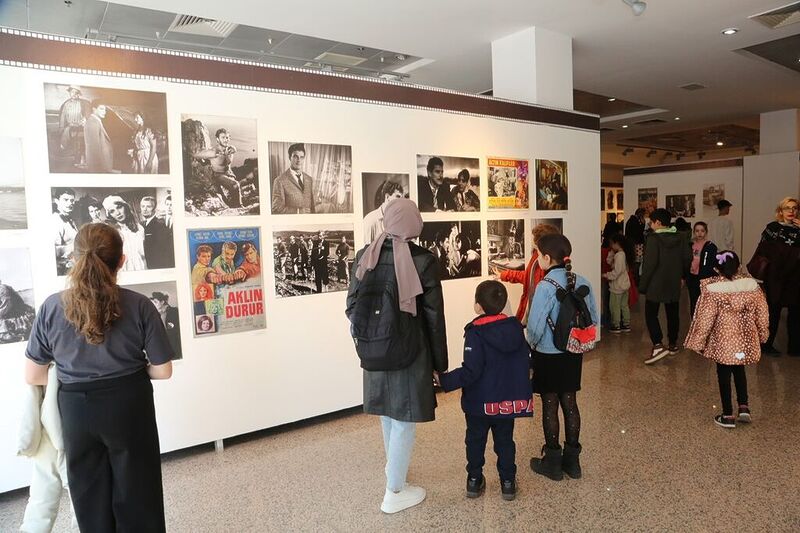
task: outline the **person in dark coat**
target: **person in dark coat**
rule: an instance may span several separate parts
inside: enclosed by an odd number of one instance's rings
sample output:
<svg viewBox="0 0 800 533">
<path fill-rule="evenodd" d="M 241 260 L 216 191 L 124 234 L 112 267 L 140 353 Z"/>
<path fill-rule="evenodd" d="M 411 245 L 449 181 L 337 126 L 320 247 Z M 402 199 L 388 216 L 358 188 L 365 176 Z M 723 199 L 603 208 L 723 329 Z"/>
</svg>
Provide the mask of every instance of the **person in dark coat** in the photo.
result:
<svg viewBox="0 0 800 533">
<path fill-rule="evenodd" d="M 645 319 L 653 346 L 651 355 L 644 364 L 652 364 L 669 354 L 674 354 L 678 352 L 677 341 L 679 330 L 679 304 L 683 281 L 688 274 L 691 261 L 691 249 L 689 245 L 689 237 L 686 233 L 678 231 L 671 223 L 671 216 L 666 209 L 660 208 L 653 211 L 650 216 L 652 232 L 646 240 L 639 290 L 642 294 L 646 294 L 645 311 Z M 663 335 L 658 316 L 662 302 L 666 308 L 669 348 L 662 346 Z"/>
<path fill-rule="evenodd" d="M 323 233 L 320 231 L 319 237 L 315 238 L 311 256 L 312 268 L 313 266 L 316 289 L 316 293 L 321 293 L 323 289 L 323 285 L 327 287 L 329 283 L 328 258 L 329 249 L 327 241 L 325 241 Z"/>
<path fill-rule="evenodd" d="M 385 471 L 387 482 L 381 510 L 386 513 L 394 513 L 423 502 L 426 494 L 423 488 L 406 484 L 406 477 L 415 437 L 416 423 L 434 421 L 436 402 L 433 385 L 434 371 L 441 373 L 448 369 L 447 345 L 443 298 L 437 261 L 431 252 L 411 242 L 422 230 L 422 219 L 414 202 L 406 199 L 397 199 L 387 205 L 384 219 L 385 231 L 358 253 L 352 272 L 345 313 L 350 318 L 356 305 L 361 281 L 367 271 L 373 271 L 374 279 L 396 279 L 400 311 L 410 313 L 419 331 L 419 344 L 416 357 L 408 367 L 389 371 L 363 371 L 363 397 L 364 413 L 381 416 L 387 462 Z"/>
</svg>

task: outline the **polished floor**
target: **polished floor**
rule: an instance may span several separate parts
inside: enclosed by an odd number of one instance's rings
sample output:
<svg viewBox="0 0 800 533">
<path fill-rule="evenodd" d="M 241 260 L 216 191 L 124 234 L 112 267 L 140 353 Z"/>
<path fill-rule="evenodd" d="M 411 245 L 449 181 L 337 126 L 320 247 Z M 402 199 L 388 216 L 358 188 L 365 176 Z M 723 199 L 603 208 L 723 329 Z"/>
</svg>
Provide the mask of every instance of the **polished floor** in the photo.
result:
<svg viewBox="0 0 800 533">
<path fill-rule="evenodd" d="M 175 532 L 325 531 L 718 531 L 723 532 L 800 531 L 800 357 L 765 358 L 755 367 L 747 368 L 753 423 L 730 431 L 713 425 L 712 416 L 720 411 L 714 365 L 687 350 L 649 367 L 642 364 L 650 345 L 642 328 L 641 312 L 636 312 L 634 333 L 617 337 L 606 336 L 600 348 L 585 358 L 581 407 L 584 479 L 554 482 L 531 473 L 528 464 L 543 443 L 539 417 L 519 423 L 516 432 L 519 495 L 515 502 L 501 501 L 491 449 L 487 454 L 487 492 L 477 501 L 464 498 L 464 423 L 458 393 L 442 394 L 436 422 L 421 425 L 408 480 L 429 490 L 427 500 L 418 506 L 390 517 L 378 511 L 383 493 L 383 448 L 378 420 L 354 410 L 315 421 L 226 441 L 224 453 L 207 446 L 166 456 L 163 467 L 168 530 Z M 18 529 L 26 501 L 24 490 L 0 496 L 0 532 Z M 65 499 L 55 531 L 69 531 Z"/>
</svg>

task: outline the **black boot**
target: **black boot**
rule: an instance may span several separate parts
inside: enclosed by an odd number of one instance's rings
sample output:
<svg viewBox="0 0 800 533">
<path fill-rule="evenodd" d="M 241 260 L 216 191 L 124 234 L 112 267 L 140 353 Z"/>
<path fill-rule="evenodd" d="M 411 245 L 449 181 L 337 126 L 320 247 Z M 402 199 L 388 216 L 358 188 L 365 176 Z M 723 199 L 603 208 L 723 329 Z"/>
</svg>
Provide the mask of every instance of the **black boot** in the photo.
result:
<svg viewBox="0 0 800 533">
<path fill-rule="evenodd" d="M 533 471 L 537 473 L 545 476 L 553 480 L 563 480 L 562 461 L 562 450 L 560 446 L 556 448 L 551 448 L 546 446 L 542 447 L 543 458 L 532 458 L 530 465 Z"/>
<path fill-rule="evenodd" d="M 565 442 L 563 452 L 562 470 L 569 477 L 573 479 L 580 479 L 582 474 L 579 458 L 582 448 L 580 444 L 574 447 Z"/>
</svg>

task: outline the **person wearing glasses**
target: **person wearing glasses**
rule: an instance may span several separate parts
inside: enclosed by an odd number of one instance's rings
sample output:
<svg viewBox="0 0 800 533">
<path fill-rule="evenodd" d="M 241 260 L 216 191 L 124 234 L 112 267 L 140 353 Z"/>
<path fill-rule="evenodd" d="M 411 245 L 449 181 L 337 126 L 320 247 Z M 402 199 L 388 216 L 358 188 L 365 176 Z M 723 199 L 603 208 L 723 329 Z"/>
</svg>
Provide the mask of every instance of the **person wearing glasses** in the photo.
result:
<svg viewBox="0 0 800 533">
<path fill-rule="evenodd" d="M 787 325 L 788 341 L 787 352 L 791 355 L 800 356 L 800 219 L 798 219 L 798 207 L 800 203 L 796 198 L 787 197 L 780 201 L 776 209 L 776 220 L 768 224 L 762 233 L 760 242 L 752 260 L 748 265 L 751 274 L 763 281 L 769 309 L 769 338 L 762 348 L 762 352 L 778 357 L 781 353 L 773 346 L 780 322 L 781 312 L 784 307 L 788 307 Z"/>
</svg>

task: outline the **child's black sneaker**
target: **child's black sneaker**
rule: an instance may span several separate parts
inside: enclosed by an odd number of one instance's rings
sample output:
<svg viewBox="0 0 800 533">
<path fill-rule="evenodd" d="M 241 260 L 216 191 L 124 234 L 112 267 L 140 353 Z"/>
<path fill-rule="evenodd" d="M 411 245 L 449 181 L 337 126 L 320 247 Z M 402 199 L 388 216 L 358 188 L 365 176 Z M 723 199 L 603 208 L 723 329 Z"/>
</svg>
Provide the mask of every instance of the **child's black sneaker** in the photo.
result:
<svg viewBox="0 0 800 533">
<path fill-rule="evenodd" d="M 621 332 L 625 333 L 630 332 L 632 331 L 630 325 L 628 324 L 622 324 L 620 330 L 621 328 Z"/>
<path fill-rule="evenodd" d="M 652 364 L 658 361 L 668 355 L 669 351 L 660 344 L 653 346 L 650 358 L 647 359 L 643 362 L 646 364 Z"/>
<path fill-rule="evenodd" d="M 614 334 L 618 334 L 622 331 L 620 326 L 614 326 L 612 325 L 609 329 L 610 333 Z"/>
<path fill-rule="evenodd" d="M 714 417 L 714 421 L 718 426 L 731 429 L 735 428 L 736 422 L 735 418 L 732 416 L 718 415 Z"/>
<path fill-rule="evenodd" d="M 485 488 L 485 478 L 482 474 L 479 478 L 467 477 L 466 496 L 469 498 L 477 498 L 484 492 Z"/>
<path fill-rule="evenodd" d="M 514 500 L 516 496 L 517 492 L 515 478 L 510 480 L 505 480 L 501 481 L 501 495 L 503 500 L 510 501 Z"/>
<path fill-rule="evenodd" d="M 739 405 L 738 408 L 737 422 L 744 423 L 751 423 L 752 420 L 749 408 L 747 405 Z"/>
<path fill-rule="evenodd" d="M 670 356 L 676 355 L 680 350 L 680 349 L 676 344 L 675 346 L 674 344 L 669 346 L 668 351 Z"/>
</svg>

